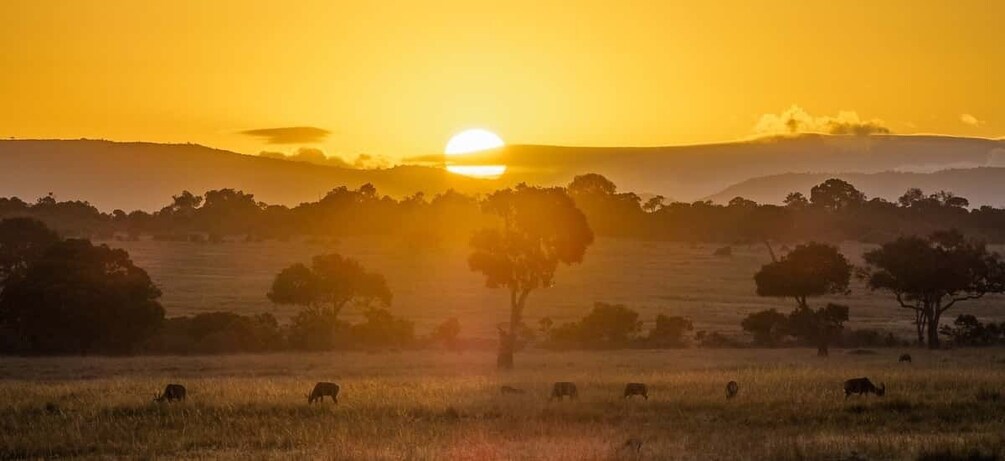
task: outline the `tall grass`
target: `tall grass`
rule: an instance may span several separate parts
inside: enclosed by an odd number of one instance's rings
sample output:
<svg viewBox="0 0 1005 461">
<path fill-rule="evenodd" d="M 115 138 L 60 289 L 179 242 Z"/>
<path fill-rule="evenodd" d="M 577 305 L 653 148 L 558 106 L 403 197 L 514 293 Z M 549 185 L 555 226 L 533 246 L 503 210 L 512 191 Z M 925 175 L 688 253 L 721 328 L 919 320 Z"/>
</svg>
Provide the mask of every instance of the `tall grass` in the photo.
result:
<svg viewBox="0 0 1005 461">
<path fill-rule="evenodd" d="M 0 362 L 0 458 L 107 457 L 249 458 L 422 459 L 845 459 L 911 459 L 928 454 L 1005 454 L 1005 400 L 979 397 L 1005 388 L 1005 366 L 995 352 L 914 352 L 915 364 L 897 364 L 897 350 L 866 356 L 838 355 L 821 360 L 808 350 L 687 351 L 562 353 L 532 352 L 518 356 L 518 370 L 505 373 L 494 371 L 492 355 L 435 353 L 280 355 L 217 357 L 6 359 Z M 887 397 L 843 397 L 842 380 L 861 375 L 887 384 Z M 341 405 L 307 405 L 305 393 L 320 379 L 342 384 Z M 548 402 L 551 381 L 574 380 L 581 390 L 579 402 Z M 157 404 L 150 401 L 169 381 L 187 385 L 189 400 L 176 404 Z M 650 400 L 624 400 L 621 395 L 625 382 L 642 381 L 650 386 Z M 526 389 L 526 396 L 501 396 L 497 390 L 502 383 Z M 740 382 L 739 396 L 727 401 L 724 386 L 730 379 Z M 643 440 L 640 451 L 622 447 L 630 437 Z"/>
</svg>

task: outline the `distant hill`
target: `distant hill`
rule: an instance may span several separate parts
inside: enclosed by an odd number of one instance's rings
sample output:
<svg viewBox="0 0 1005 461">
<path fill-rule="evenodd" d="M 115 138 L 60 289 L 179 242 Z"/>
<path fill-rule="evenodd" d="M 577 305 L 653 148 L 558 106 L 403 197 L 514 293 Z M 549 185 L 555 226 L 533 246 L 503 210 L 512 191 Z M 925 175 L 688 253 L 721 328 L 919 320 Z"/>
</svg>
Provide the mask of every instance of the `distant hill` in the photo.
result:
<svg viewBox="0 0 1005 461">
<path fill-rule="evenodd" d="M 788 173 L 818 173 L 831 172 L 872 173 L 895 170 L 900 171 L 928 172 L 953 168 L 971 168 L 987 166 L 1005 166 L 1005 141 L 941 136 L 906 136 L 888 135 L 854 136 L 804 135 L 796 137 L 772 138 L 740 142 L 670 147 L 605 148 L 540 146 L 510 146 L 496 153 L 498 159 L 486 159 L 487 163 L 505 161 L 514 172 L 511 181 L 524 180 L 535 183 L 565 183 L 575 175 L 587 172 L 602 173 L 624 189 L 639 192 L 657 193 L 679 200 L 693 200 L 714 194 L 732 185 L 751 178 Z M 950 185 L 940 186 L 930 184 L 930 188 L 950 189 Z M 979 195 L 971 188 L 971 195 Z"/>
<path fill-rule="evenodd" d="M 468 191 L 494 190 L 494 184 L 449 173 L 437 167 L 405 166 L 381 170 L 357 170 L 246 155 L 189 144 L 126 143 L 92 140 L 2 140 L 0 144 L 0 196 L 17 196 L 28 201 L 52 192 L 59 200 L 86 199 L 103 211 L 140 209 L 155 210 L 169 204 L 171 196 L 185 190 L 200 194 L 208 190 L 230 187 L 243 190 L 268 203 L 292 205 L 317 199 L 329 190 L 342 185 L 356 187 L 370 181 L 383 193 L 400 197 L 420 191 L 432 194 L 452 188 Z"/>
<path fill-rule="evenodd" d="M 967 169 L 952 169 L 928 173 L 888 172 L 874 173 L 790 173 L 753 178 L 731 186 L 706 198 L 718 203 L 725 203 L 735 197 L 739 196 L 762 203 L 773 203 L 780 204 L 789 192 L 800 192 L 809 197 L 810 188 L 830 178 L 839 178 L 854 185 L 869 197 L 881 197 L 895 202 L 908 188 L 917 187 L 930 194 L 945 189 L 970 200 L 972 206 L 989 205 L 1000 207 L 1005 206 L 1005 167 L 983 167 Z"/>
<path fill-rule="evenodd" d="M 875 173 L 894 170 L 920 172 L 1005 165 L 1005 141 L 973 138 L 881 135 L 863 136 L 804 135 L 727 143 L 668 147 L 578 147 L 514 145 L 490 152 L 465 157 L 472 163 L 508 164 L 507 174 L 496 180 L 474 179 L 452 174 L 439 167 L 442 155 L 411 159 L 426 166 L 406 166 L 377 170 L 359 170 L 247 155 L 190 144 L 125 143 L 90 140 L 0 140 L 0 196 L 18 196 L 28 201 L 52 191 L 60 200 L 74 199 L 87 200 L 104 210 L 157 209 L 167 204 L 171 195 L 187 189 L 195 193 L 226 187 L 241 189 L 266 202 L 291 205 L 316 199 L 334 187 L 373 183 L 381 193 L 399 197 L 421 191 L 431 195 L 451 188 L 468 193 L 484 192 L 525 182 L 540 185 L 565 185 L 577 174 L 596 172 L 611 178 L 623 190 L 664 195 L 673 199 L 690 201 L 705 197 L 752 178 L 789 173 Z M 942 183 L 955 175 L 936 175 L 931 183 L 913 184 L 928 189 L 947 189 L 970 198 L 976 204 L 992 202 L 1000 189 L 983 189 L 966 180 Z M 775 192 L 764 189 L 771 202 L 794 187 L 786 185 Z M 871 194 L 901 193 L 907 187 L 895 186 L 900 191 Z"/>
</svg>

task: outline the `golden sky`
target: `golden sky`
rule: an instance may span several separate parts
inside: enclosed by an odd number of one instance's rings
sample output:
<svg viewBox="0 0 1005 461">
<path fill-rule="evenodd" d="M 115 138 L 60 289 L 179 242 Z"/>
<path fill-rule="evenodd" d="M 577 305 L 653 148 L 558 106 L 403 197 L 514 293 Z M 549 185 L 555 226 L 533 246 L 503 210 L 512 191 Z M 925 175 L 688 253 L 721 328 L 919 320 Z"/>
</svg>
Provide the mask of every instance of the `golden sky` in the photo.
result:
<svg viewBox="0 0 1005 461">
<path fill-rule="evenodd" d="M 1005 134 L 1005 0 L 828 1 L 497 1 L 327 1 L 5 0 L 0 3 L 0 137 L 87 138 L 199 143 L 243 152 L 290 151 L 300 144 L 272 145 L 240 131 L 294 126 L 317 127 L 332 132 L 310 144 L 349 158 L 364 152 L 396 158 L 441 151 L 450 135 L 465 128 L 482 127 L 495 131 L 509 143 L 588 145 L 667 145 L 741 139 L 766 126 L 763 114 L 779 114 L 797 105 L 811 117 L 822 117 L 874 119 L 893 132 L 997 137 Z"/>
</svg>

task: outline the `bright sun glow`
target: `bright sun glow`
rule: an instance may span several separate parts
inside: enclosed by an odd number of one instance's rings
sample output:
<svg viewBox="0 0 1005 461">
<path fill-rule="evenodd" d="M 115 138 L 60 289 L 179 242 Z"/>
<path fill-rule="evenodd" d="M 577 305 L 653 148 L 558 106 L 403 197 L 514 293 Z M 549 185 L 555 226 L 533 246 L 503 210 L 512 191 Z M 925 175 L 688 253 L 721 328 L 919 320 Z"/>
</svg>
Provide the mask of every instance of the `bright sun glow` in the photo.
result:
<svg viewBox="0 0 1005 461">
<path fill-rule="evenodd" d="M 445 148 L 445 155 L 450 156 L 455 156 L 503 147 L 504 143 L 500 137 L 490 131 L 482 129 L 469 129 L 454 135 L 448 142 Z M 468 165 L 458 164 L 449 160 L 446 167 L 450 172 L 467 176 L 482 178 L 496 178 L 502 175 L 506 170 L 506 165 Z"/>
</svg>

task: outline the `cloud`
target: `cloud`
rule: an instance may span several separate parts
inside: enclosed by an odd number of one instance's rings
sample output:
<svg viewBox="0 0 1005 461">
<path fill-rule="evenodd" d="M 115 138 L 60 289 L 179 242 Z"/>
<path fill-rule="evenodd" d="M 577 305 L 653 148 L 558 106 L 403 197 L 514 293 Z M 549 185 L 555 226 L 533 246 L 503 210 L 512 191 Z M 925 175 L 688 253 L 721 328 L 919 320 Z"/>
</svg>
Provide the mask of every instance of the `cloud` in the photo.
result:
<svg viewBox="0 0 1005 461">
<path fill-rule="evenodd" d="M 283 128 L 273 128 L 249 130 L 239 132 L 242 134 L 265 139 L 267 144 L 286 144 L 317 143 L 323 141 L 331 132 L 324 129 L 313 127 L 285 127 Z"/>
<path fill-rule="evenodd" d="M 800 107 L 794 105 L 779 114 L 763 114 L 753 130 L 758 135 L 778 135 L 808 133 L 823 133 L 839 135 L 856 135 L 887 134 L 891 132 L 881 119 L 863 120 L 855 111 L 841 111 L 835 116 L 813 116 Z"/>
<path fill-rule="evenodd" d="M 386 168 L 392 165 L 391 161 L 385 157 L 381 156 L 366 154 L 360 154 L 354 161 L 350 162 L 340 156 L 334 155 L 327 155 L 321 149 L 309 147 L 301 147 L 289 155 L 280 152 L 270 151 L 263 151 L 258 154 L 260 157 L 283 160 L 308 163 L 325 166 L 355 169 L 373 169 Z"/>
<path fill-rule="evenodd" d="M 969 113 L 965 113 L 960 115 L 960 121 L 968 125 L 976 127 L 984 125 L 985 121 L 981 120 Z"/>
</svg>

